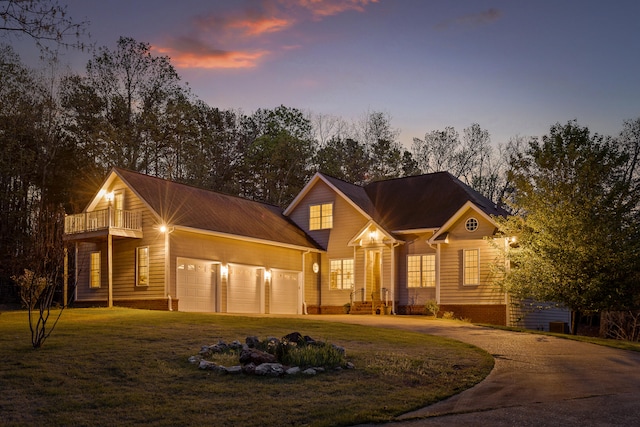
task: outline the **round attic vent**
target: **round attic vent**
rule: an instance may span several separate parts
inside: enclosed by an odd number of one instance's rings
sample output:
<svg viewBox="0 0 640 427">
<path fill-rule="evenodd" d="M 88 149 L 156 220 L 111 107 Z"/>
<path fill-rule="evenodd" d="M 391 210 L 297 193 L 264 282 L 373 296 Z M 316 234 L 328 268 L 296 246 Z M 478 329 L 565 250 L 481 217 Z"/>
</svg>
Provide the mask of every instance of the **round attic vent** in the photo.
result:
<svg viewBox="0 0 640 427">
<path fill-rule="evenodd" d="M 466 220 L 465 226 L 466 230 L 470 232 L 474 232 L 478 227 L 478 220 L 475 218 L 470 218 Z"/>
</svg>

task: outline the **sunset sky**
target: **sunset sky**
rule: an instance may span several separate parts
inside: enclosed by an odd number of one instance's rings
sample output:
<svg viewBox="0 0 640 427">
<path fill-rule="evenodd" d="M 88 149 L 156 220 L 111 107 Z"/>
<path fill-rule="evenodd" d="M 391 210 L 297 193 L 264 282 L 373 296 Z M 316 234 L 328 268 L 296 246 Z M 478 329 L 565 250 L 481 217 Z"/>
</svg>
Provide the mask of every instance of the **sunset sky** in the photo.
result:
<svg viewBox="0 0 640 427">
<path fill-rule="evenodd" d="M 173 1 L 151 0 L 61 0 L 74 20 L 90 20 L 89 31 L 95 44 L 113 49 L 120 35 L 150 43 L 155 53 L 167 56 L 198 97 L 214 107 L 240 109 L 249 114 L 258 108 L 273 108 L 280 105 L 356 120 L 369 111 L 382 111 L 391 114 L 393 126 L 401 130 L 400 140 L 409 148 L 413 137 L 423 137 L 426 132 L 452 125 L 460 132 L 475 121 L 490 132 L 493 143 L 503 143 L 515 135 L 529 136 L 546 134 L 552 124 L 573 119 L 599 133 L 617 135 L 625 119 L 640 118 L 640 0 L 534 0 L 187 0 Z M 69 51 L 63 59 L 75 70 L 82 72 L 90 54 Z"/>
</svg>

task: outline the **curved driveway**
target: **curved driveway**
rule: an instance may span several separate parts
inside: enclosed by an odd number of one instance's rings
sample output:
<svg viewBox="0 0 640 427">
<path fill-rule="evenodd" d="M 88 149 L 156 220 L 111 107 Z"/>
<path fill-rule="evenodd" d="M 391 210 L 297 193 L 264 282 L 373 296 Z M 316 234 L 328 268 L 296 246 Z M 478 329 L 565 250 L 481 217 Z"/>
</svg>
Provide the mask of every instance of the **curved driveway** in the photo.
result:
<svg viewBox="0 0 640 427">
<path fill-rule="evenodd" d="M 404 426 L 475 426 L 480 425 L 503 426 L 574 426 L 640 426 L 640 353 L 616 349 L 536 334 L 512 332 L 476 326 L 470 324 L 401 316 L 376 316 L 334 315 L 310 316 L 304 318 L 403 329 L 455 339 L 480 347 L 495 357 L 495 367 L 485 380 L 472 388 L 443 401 L 399 417 L 389 425 Z"/>
</svg>

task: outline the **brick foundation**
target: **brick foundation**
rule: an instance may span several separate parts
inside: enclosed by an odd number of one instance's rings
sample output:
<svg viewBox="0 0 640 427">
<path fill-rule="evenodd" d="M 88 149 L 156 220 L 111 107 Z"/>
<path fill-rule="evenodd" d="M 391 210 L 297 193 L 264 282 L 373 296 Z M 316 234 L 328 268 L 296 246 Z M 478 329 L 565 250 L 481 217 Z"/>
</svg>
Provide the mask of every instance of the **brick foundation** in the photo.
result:
<svg viewBox="0 0 640 427">
<path fill-rule="evenodd" d="M 483 323 L 506 326 L 507 310 L 505 304 L 485 305 L 475 304 L 477 305 L 440 305 L 440 310 L 437 316 L 442 317 L 444 312 L 453 312 L 456 319 L 469 319 L 475 323 Z"/>
</svg>

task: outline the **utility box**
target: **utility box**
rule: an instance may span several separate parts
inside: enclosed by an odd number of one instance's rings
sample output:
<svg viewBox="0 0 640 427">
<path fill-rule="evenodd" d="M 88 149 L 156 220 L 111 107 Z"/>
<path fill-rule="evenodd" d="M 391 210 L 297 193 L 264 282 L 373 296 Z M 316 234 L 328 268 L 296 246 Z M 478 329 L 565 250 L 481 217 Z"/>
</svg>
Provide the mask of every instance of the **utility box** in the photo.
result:
<svg viewBox="0 0 640 427">
<path fill-rule="evenodd" d="M 569 332 L 568 322 L 561 322 L 555 321 L 557 322 L 549 322 L 549 332 L 556 333 L 561 333 L 568 334 Z"/>
</svg>

